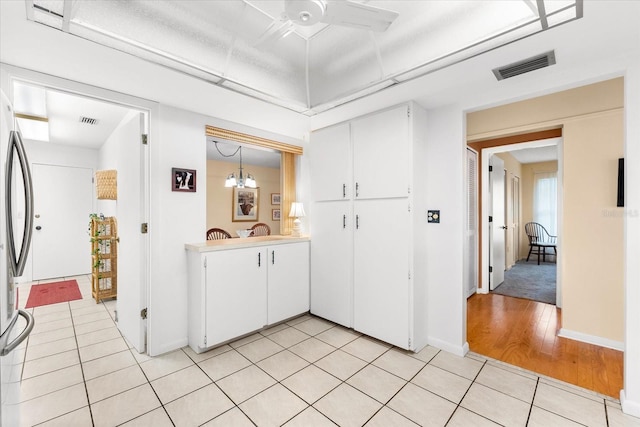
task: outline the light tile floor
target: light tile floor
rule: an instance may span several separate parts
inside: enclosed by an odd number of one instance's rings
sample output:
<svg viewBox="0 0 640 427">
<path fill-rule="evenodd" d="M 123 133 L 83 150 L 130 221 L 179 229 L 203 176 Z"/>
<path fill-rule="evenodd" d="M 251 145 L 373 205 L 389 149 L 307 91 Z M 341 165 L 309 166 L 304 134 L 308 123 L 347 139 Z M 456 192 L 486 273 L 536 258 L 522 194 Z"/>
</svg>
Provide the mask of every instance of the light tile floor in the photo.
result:
<svg viewBox="0 0 640 427">
<path fill-rule="evenodd" d="M 305 315 L 202 354 L 197 354 L 187 347 L 153 358 L 139 354 L 130 348 L 120 334 L 114 321 L 115 300 L 97 304 L 91 299 L 89 277 L 76 277 L 85 299 L 31 309 L 38 323 L 22 351 L 24 365 L 19 406 L 23 425 L 64 426 L 299 426 L 579 426 L 640 426 L 640 419 L 623 415 L 618 401 L 475 354 L 459 357 L 429 346 L 418 353 L 407 352 L 313 316 Z M 27 301 L 29 285 L 20 285 L 22 306 Z"/>
</svg>

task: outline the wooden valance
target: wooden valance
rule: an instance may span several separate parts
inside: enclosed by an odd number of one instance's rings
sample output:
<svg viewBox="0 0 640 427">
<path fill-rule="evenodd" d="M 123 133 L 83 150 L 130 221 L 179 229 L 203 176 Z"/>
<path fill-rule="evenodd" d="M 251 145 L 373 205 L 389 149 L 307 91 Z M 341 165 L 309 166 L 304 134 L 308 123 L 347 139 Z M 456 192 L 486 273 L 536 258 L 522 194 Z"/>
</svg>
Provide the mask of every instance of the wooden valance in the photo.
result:
<svg viewBox="0 0 640 427">
<path fill-rule="evenodd" d="M 244 143 L 248 143 L 252 145 L 277 150 L 283 153 L 289 153 L 297 155 L 303 155 L 303 148 L 301 147 L 263 138 L 226 129 L 219 128 L 212 126 L 206 125 L 206 136 L 219 138 L 232 141 Z"/>
</svg>

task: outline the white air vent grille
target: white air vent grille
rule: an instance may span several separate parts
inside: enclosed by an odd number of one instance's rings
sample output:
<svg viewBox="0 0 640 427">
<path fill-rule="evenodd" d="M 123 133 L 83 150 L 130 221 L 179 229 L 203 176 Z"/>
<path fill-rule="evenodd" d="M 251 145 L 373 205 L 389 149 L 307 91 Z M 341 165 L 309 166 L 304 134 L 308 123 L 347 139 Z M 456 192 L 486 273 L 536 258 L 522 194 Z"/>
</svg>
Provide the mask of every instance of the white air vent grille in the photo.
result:
<svg viewBox="0 0 640 427">
<path fill-rule="evenodd" d="M 505 66 L 497 68 L 492 70 L 498 80 L 502 80 L 532 71 L 550 66 L 556 63 L 554 50 L 537 56 L 533 57 Z"/>
<path fill-rule="evenodd" d="M 79 120 L 81 124 L 82 123 L 92 125 L 96 125 L 100 122 L 99 121 L 98 119 L 82 116 L 81 116 Z"/>
</svg>

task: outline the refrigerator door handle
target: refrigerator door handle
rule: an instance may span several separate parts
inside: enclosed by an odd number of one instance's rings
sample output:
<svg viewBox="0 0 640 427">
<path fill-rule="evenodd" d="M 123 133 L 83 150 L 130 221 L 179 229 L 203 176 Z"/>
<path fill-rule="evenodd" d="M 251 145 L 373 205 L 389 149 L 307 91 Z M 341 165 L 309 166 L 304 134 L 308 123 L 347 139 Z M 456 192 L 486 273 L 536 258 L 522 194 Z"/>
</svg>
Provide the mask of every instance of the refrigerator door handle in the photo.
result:
<svg viewBox="0 0 640 427">
<path fill-rule="evenodd" d="M 33 188 L 31 175 L 28 162 L 23 144 L 19 132 L 11 130 L 7 157 L 5 203 L 6 209 L 8 245 L 9 257 L 11 261 L 14 277 L 18 277 L 22 275 L 24 270 L 31 241 L 33 224 Z M 12 216 L 13 212 L 11 192 L 12 190 L 14 149 L 18 156 L 24 185 L 25 209 L 25 222 L 22 243 L 19 255 L 16 256 L 15 239 L 13 232 L 13 220 Z"/>
<path fill-rule="evenodd" d="M 29 313 L 23 310 L 18 310 L 18 315 L 24 317 L 27 322 L 27 324 L 23 331 L 12 341 L 0 350 L 0 356 L 4 356 L 8 354 L 23 342 L 31 332 L 35 324 L 35 320 L 33 316 Z M 10 327 L 6 330 L 5 334 L 9 334 L 12 328 L 15 324 L 17 317 L 16 316 Z"/>
</svg>

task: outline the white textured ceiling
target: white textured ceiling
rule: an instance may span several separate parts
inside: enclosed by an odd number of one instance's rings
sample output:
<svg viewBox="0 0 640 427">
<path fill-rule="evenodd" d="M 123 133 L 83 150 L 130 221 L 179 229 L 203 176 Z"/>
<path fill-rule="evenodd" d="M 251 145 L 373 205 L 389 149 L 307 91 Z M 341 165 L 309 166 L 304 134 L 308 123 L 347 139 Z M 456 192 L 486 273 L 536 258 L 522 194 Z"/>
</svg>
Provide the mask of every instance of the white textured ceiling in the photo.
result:
<svg viewBox="0 0 640 427">
<path fill-rule="evenodd" d="M 358 2 L 397 12 L 398 16 L 386 31 L 380 32 L 319 23 L 309 27 L 292 24 L 281 17 L 285 7 L 284 0 L 213 0 L 207 1 L 177 0 L 150 1 L 140 0 L 81 1 L 63 0 L 28 0 L 26 13 L 30 19 L 197 77 L 216 85 L 270 102 L 307 115 L 312 115 L 442 68 L 503 45 L 578 18 L 582 17 L 582 0 L 454 0 L 446 1 L 416 0 L 375 0 Z M 290 25 L 294 31 L 286 37 L 278 37 Z"/>
<path fill-rule="evenodd" d="M 518 149 L 510 151 L 509 152 L 519 163 L 523 164 L 536 163 L 556 160 L 558 159 L 557 152 L 557 145 L 547 146 L 534 148 Z"/>
</svg>

